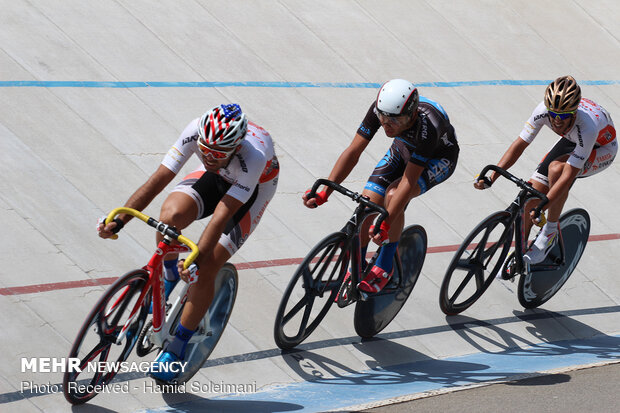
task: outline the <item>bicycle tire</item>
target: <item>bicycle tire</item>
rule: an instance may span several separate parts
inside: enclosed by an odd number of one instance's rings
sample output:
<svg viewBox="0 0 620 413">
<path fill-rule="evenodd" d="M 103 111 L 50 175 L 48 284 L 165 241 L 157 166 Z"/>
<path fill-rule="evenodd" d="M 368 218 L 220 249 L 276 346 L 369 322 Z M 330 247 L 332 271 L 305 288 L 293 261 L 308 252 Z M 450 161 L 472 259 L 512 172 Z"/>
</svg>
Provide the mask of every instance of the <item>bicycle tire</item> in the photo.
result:
<svg viewBox="0 0 620 413">
<path fill-rule="evenodd" d="M 298 345 L 310 335 L 318 326 L 334 302 L 344 278 L 348 265 L 349 252 L 345 247 L 347 236 L 342 232 L 335 232 L 321 240 L 307 255 L 294 273 L 285 290 L 277 312 L 274 324 L 274 338 L 278 347 L 282 349 L 290 349 Z M 303 308 L 303 313 L 298 327 L 293 328 L 293 333 L 290 334 L 284 330 L 289 322 L 293 321 Z M 319 305 L 320 309 L 311 321 L 313 307 L 317 298 L 327 300 Z M 294 294 L 300 297 L 297 302 L 287 311 L 289 301 L 296 301 Z M 328 297 L 324 298 L 325 292 L 329 292 Z M 328 279 L 323 278 L 325 274 L 329 274 Z"/>
<path fill-rule="evenodd" d="M 443 280 L 440 290 L 439 304 L 442 311 L 447 315 L 455 315 L 470 307 L 487 289 L 494 279 L 504 262 L 508 253 L 512 239 L 512 222 L 510 213 L 506 211 L 499 211 L 490 215 L 478 224 L 465 239 L 455 254 L 449 265 Z M 458 297 L 465 292 L 467 298 L 457 303 Z M 500 246 L 502 246 L 501 252 L 496 261 L 493 260 Z M 455 274 L 455 270 L 466 271 L 466 275 Z M 475 286 L 470 285 L 471 280 L 475 281 Z M 486 271 L 491 263 L 491 271 Z M 456 283 L 458 287 L 453 288 Z"/>
<path fill-rule="evenodd" d="M 216 346 L 223 334 L 227 325 L 233 310 L 238 290 L 238 273 L 235 266 L 230 263 L 225 263 L 219 271 L 216 277 L 214 298 L 204 319 L 208 319 L 209 333 L 202 331 L 203 338 L 201 341 L 193 343 L 191 339 L 186 349 L 186 354 L 185 359 L 188 363 L 183 373 L 172 381 L 176 384 L 182 384 L 190 380 L 206 361 Z M 175 331 L 184 307 L 184 303 L 176 314 L 171 313 L 166 317 L 174 319 L 169 331 Z"/>
<path fill-rule="evenodd" d="M 529 309 L 538 307 L 553 297 L 568 280 L 578 263 L 587 244 L 590 230 L 590 217 L 586 210 L 577 208 L 564 213 L 560 218 L 560 226 L 564 243 L 565 255 L 566 262 L 555 270 L 536 270 L 536 267 L 542 267 L 546 265 L 552 265 L 550 256 L 546 258 L 541 264 L 533 265 L 530 272 L 521 275 L 518 287 L 518 299 L 522 306 Z M 549 255 L 557 255 L 559 250 L 559 242 L 551 251 Z"/>
<path fill-rule="evenodd" d="M 68 371 L 63 374 L 63 392 L 66 399 L 73 405 L 83 404 L 97 395 L 95 386 L 105 385 L 110 383 L 117 373 L 115 369 L 104 373 L 96 371 L 91 379 L 82 379 L 78 381 L 78 376 L 83 373 L 89 373 L 88 364 L 96 359 L 100 362 L 109 362 L 113 344 L 117 345 L 116 340 L 125 323 L 129 318 L 138 298 L 149 282 L 149 275 L 143 268 L 126 273 L 112 284 L 98 301 L 87 317 L 79 331 L 68 356 L 71 359 L 80 358 L 80 371 Z M 144 299 L 135 319 L 127 329 L 124 346 L 120 350 L 118 357 L 112 357 L 117 364 L 125 361 L 134 347 L 147 316 L 149 301 Z M 94 332 L 99 340 L 92 349 L 88 349 L 96 340 L 92 340 L 89 334 Z M 81 350 L 84 344 L 88 350 Z"/>
<path fill-rule="evenodd" d="M 370 338 L 376 335 L 389 325 L 403 307 L 410 295 L 419 277 L 425 258 L 427 247 L 427 233 L 421 225 L 412 225 L 403 230 L 399 243 L 398 252 L 395 256 L 395 273 L 393 278 L 398 277 L 402 278 L 396 288 L 390 288 L 389 283 L 383 291 L 375 295 L 371 295 L 366 301 L 357 301 L 354 317 L 354 325 L 356 333 L 363 338 Z"/>
</svg>

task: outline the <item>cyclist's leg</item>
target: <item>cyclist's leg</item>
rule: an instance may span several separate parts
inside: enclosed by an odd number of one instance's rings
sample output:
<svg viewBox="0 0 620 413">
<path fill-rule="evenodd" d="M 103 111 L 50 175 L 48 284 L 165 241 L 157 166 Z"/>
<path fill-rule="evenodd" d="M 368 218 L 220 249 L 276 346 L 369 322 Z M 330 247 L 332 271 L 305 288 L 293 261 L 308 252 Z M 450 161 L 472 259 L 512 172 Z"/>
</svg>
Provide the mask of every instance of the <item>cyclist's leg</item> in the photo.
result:
<svg viewBox="0 0 620 413">
<path fill-rule="evenodd" d="M 576 144 L 564 138 L 559 138 L 548 152 L 543 158 L 531 177 L 530 182 L 535 189 L 544 194 L 548 193 L 550 186 L 550 174 L 553 170 L 554 179 L 557 179 L 555 175 L 558 169 L 558 165 L 565 163 L 569 155 L 573 150 Z M 525 239 L 528 238 L 533 224 L 529 217 L 529 212 L 539 204 L 540 200 L 532 200 L 525 204 L 524 210 L 526 214 L 523 218 L 523 222 Z"/>
<path fill-rule="evenodd" d="M 409 156 L 409 150 L 404 142 L 395 139 L 393 143 L 384 156 L 379 162 L 369 177 L 364 189 L 362 195 L 369 197 L 371 201 L 379 205 L 384 205 L 385 198 L 387 190 L 393 183 L 401 178 L 404 172 Z M 374 220 L 368 219 L 364 222 L 360 231 L 362 242 L 362 247 L 366 248 L 370 240 L 367 235 L 370 227 Z"/>
<path fill-rule="evenodd" d="M 182 313 L 175 337 L 156 361 L 167 363 L 183 358 L 186 345 L 212 303 L 215 293 L 215 280 L 221 268 L 248 238 L 258 224 L 266 208 L 276 191 L 278 175 L 272 179 L 258 185 L 251 197 L 233 217 L 227 225 L 218 242 L 215 246 L 208 265 L 203 265 L 199 271 L 199 276 L 188 292 L 188 298 Z M 217 180 L 210 177 L 203 177 L 193 186 L 205 207 L 199 213 L 199 218 L 211 215 L 220 199 L 230 185 L 222 182 L 221 178 L 216 176 Z M 168 381 L 173 379 L 175 375 L 151 374 L 157 378 Z"/>
<path fill-rule="evenodd" d="M 229 186 L 224 185 L 218 185 L 218 177 L 214 174 L 207 174 L 204 168 L 200 167 L 185 177 L 175 187 L 172 192 L 163 203 L 160 214 L 160 220 L 180 230 L 184 229 L 194 221 L 209 214 L 210 209 L 214 208 L 214 202 L 219 201 Z M 167 299 L 180 279 L 177 267 L 178 254 L 169 254 L 165 257 L 164 266 L 165 297 Z M 207 200 L 201 195 L 206 190 L 215 195 Z M 163 235 L 157 231 L 157 243 L 163 239 Z"/>
<path fill-rule="evenodd" d="M 569 194 L 569 187 L 557 196 L 553 204 L 549 208 L 547 214 L 547 221 L 557 223 Z M 555 184 L 561 176 L 564 170 L 568 156 L 564 156 L 552 162 L 549 166 L 549 189 L 553 188 Z"/>
<path fill-rule="evenodd" d="M 410 200 L 424 194 L 434 187 L 448 179 L 453 173 L 456 167 L 457 161 L 457 155 L 449 158 L 431 159 L 422 173 L 416 184 Z M 405 214 L 403 210 L 394 220 L 389 233 L 390 240 L 399 240 L 404 226 L 404 218 Z M 392 183 L 388 189 L 386 199 L 386 206 L 390 205 L 401 178 Z"/>
<path fill-rule="evenodd" d="M 404 225 L 404 210 L 394 218 L 388 235 L 391 242 L 383 247 L 377 259 L 376 263 L 365 280 L 366 284 L 371 285 L 373 281 L 378 279 L 380 282 L 374 282 L 379 286 L 373 290 L 379 290 L 383 288 L 389 279 L 389 275 L 392 273 L 393 261 Z M 456 167 L 458 155 L 458 151 L 456 151 L 448 158 L 431 159 L 415 184 L 415 187 L 410 200 L 425 193 L 435 186 L 447 180 L 452 174 Z M 400 177 L 394 180 L 387 189 L 386 194 L 386 206 L 389 206 L 394 196 L 396 190 L 402 178 L 402 172 Z M 369 291 L 373 291 L 364 284 L 362 290 Z M 409 153 L 405 146 L 402 153 Z"/>
</svg>

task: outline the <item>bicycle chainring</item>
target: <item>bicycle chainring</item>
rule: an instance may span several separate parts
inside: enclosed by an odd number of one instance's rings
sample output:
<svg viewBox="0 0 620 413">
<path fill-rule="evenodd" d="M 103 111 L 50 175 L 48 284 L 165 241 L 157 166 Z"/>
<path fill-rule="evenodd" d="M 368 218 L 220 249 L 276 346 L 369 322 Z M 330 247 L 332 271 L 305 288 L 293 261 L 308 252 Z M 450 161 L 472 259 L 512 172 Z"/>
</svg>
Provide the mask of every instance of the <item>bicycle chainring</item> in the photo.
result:
<svg viewBox="0 0 620 413">
<path fill-rule="evenodd" d="M 344 281 L 339 289 L 338 294 L 336 300 L 337 305 L 341 308 L 345 307 L 349 305 L 355 301 L 352 296 L 353 296 L 353 291 L 354 287 L 352 281 L 352 277 L 350 277 Z"/>
</svg>

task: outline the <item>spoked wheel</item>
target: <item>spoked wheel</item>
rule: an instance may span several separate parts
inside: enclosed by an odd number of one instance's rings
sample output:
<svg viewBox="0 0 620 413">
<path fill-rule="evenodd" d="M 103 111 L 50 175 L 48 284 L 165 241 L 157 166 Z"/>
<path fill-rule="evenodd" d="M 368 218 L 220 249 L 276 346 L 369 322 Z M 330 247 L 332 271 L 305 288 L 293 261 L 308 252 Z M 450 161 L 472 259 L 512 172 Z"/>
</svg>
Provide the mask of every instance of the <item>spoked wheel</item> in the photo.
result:
<svg viewBox="0 0 620 413">
<path fill-rule="evenodd" d="M 63 391 L 66 399 L 73 404 L 83 404 L 97 395 L 97 386 L 110 383 L 117 371 L 114 367 L 108 370 L 102 369 L 99 363 L 103 362 L 119 364 L 127 359 L 137 340 L 146 318 L 150 301 L 143 298 L 141 302 L 138 301 L 149 279 L 148 273 L 142 269 L 129 272 L 115 282 L 102 296 L 86 319 L 75 340 L 69 355 L 69 359 L 79 359 L 79 370 L 71 367 L 63 376 Z"/>
<path fill-rule="evenodd" d="M 487 289 L 500 269 L 508 253 L 512 236 L 510 224 L 510 214 L 504 210 L 491 215 L 484 220 L 469 234 L 455 254 L 448 268 L 440 289 L 440 306 L 445 315 L 452 315 L 460 313 L 472 305 Z"/>
<path fill-rule="evenodd" d="M 561 246 L 560 241 L 556 244 L 542 263 L 531 266 L 529 273 L 527 272 L 520 277 L 518 289 L 518 298 L 521 305 L 525 308 L 536 308 L 547 301 L 556 294 L 568 279 L 579 262 L 588 240 L 590 229 L 590 216 L 584 209 L 579 208 L 570 210 L 560 217 L 560 227 L 562 240 L 564 247 L 564 263 L 561 262 Z"/>
<path fill-rule="evenodd" d="M 349 254 L 345 248 L 346 235 L 340 231 L 328 236 L 318 243 L 304 259 L 291 279 L 285 291 L 277 312 L 274 327 L 274 338 L 277 345 L 282 349 L 291 349 L 300 343 L 314 331 L 325 316 L 335 300 L 347 269 Z"/>
<path fill-rule="evenodd" d="M 391 281 L 383 290 L 375 295 L 371 295 L 366 301 L 357 301 L 354 319 L 354 325 L 356 332 L 360 337 L 367 338 L 373 337 L 386 327 L 391 322 L 401 309 L 410 295 L 419 277 L 425 258 L 427 246 L 427 236 L 424 228 L 418 225 L 406 227 L 401 236 L 398 248 L 398 253 L 395 257 L 395 272 Z"/>
</svg>

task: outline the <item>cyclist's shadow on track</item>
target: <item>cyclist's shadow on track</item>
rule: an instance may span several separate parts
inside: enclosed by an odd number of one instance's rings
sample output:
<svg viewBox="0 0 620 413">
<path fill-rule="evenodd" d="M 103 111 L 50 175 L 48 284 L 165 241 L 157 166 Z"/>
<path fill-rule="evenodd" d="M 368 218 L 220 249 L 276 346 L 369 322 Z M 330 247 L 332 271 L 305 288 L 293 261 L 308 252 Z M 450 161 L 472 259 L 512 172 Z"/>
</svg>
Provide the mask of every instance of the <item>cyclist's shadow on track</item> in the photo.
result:
<svg viewBox="0 0 620 413">
<path fill-rule="evenodd" d="M 304 409 L 302 405 L 285 402 L 277 402 L 254 400 L 226 400 L 210 399 L 193 394 L 188 394 L 180 395 L 170 394 L 163 397 L 166 403 L 177 412 L 192 412 L 194 411 L 235 413 L 288 412 Z"/>
<path fill-rule="evenodd" d="M 490 377 L 484 372 L 490 367 L 484 364 L 434 359 L 410 348 L 389 340 L 375 338 L 359 343 L 354 343 L 355 348 L 371 358 L 365 361 L 369 370 L 357 371 L 335 360 L 307 351 L 285 354 L 283 358 L 293 371 L 306 381 L 334 385 L 353 385 L 361 391 L 364 385 L 373 386 L 379 384 L 392 384 L 422 382 L 430 382 L 446 386 L 453 386 L 465 380 L 477 382 L 489 381 Z M 502 373 L 493 372 L 493 379 L 499 374 L 511 374 L 510 372 Z"/>
<path fill-rule="evenodd" d="M 607 335 L 601 331 L 594 328 L 571 317 L 571 312 L 580 315 L 597 312 L 594 308 L 592 311 L 582 310 L 566 312 L 570 315 L 543 310 L 529 310 L 513 312 L 517 319 L 530 324 L 526 329 L 529 335 L 523 337 L 498 327 L 493 320 L 485 321 L 463 316 L 447 317 L 448 323 L 457 334 L 480 352 L 489 353 L 498 353 L 528 357 L 545 357 L 572 354 L 592 354 L 601 359 L 619 359 L 618 350 L 620 346 L 620 338 Z M 586 342 L 577 342 L 577 340 L 589 340 Z"/>
</svg>

